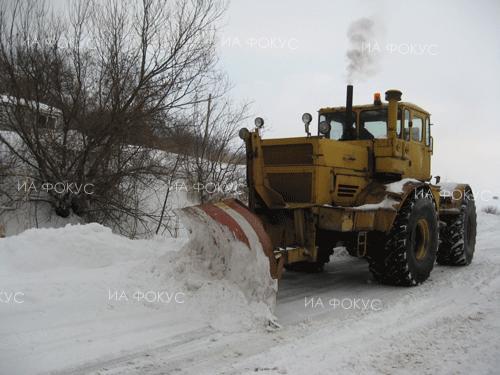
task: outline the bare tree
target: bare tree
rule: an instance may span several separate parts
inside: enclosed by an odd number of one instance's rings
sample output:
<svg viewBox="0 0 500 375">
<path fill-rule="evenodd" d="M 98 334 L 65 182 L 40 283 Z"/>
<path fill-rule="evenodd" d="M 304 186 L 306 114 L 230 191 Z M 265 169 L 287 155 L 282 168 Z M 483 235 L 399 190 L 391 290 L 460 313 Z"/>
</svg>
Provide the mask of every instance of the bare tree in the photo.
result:
<svg viewBox="0 0 500 375">
<path fill-rule="evenodd" d="M 198 199 L 201 203 L 220 199 L 224 197 L 244 194 L 244 185 L 245 180 L 243 166 L 244 161 L 243 146 L 242 141 L 235 141 L 242 121 L 247 118 L 248 105 L 246 104 L 235 108 L 229 100 L 209 97 L 205 106 L 197 104 L 194 108 L 191 122 L 194 126 L 192 133 L 194 137 L 190 145 L 189 155 L 183 169 L 190 186 L 195 192 Z"/>
<path fill-rule="evenodd" d="M 66 216 L 72 211 L 90 220 L 112 224 L 120 231 L 130 231 L 122 225 L 130 218 L 144 226 L 146 220 L 159 220 L 156 216 L 145 211 L 140 192 L 158 182 L 169 183 L 178 167 L 173 167 L 168 155 L 155 150 L 157 135 L 185 123 L 186 113 L 195 111 L 210 91 L 216 100 L 225 93 L 224 77 L 216 67 L 216 26 L 226 6 L 217 0 L 145 0 L 138 2 L 128 0 L 74 1 L 63 16 L 55 13 L 43 2 L 32 0 L 0 1 L 0 86 L 8 99 L 7 112 L 9 130 L 17 135 L 18 141 L 14 142 L 0 133 L 0 141 L 23 166 L 30 178 L 40 184 L 72 183 L 75 187 L 92 186 L 92 194 L 74 190 L 47 190 L 47 199 L 59 215 Z M 206 155 L 207 144 L 195 147 L 196 160 L 224 161 L 230 163 L 229 137 L 237 117 L 226 121 L 230 128 L 209 127 L 214 132 L 220 130 L 228 133 L 221 137 L 211 135 L 210 155 Z M 209 176 L 224 174 L 222 170 L 210 166 Z M 216 116 L 211 123 L 221 122 Z"/>
</svg>

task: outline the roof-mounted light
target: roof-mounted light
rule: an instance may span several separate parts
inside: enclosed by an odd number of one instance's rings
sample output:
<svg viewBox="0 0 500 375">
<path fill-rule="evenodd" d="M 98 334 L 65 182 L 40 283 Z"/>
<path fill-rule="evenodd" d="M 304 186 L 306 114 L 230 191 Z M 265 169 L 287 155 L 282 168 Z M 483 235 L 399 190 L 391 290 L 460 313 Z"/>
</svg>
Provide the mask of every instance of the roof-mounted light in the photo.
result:
<svg viewBox="0 0 500 375">
<path fill-rule="evenodd" d="M 323 121 L 319 123 L 319 127 L 318 129 L 320 133 L 320 134 L 325 135 L 325 136 L 329 134 L 331 130 L 331 124 L 327 121 Z"/>
<path fill-rule="evenodd" d="M 311 123 L 312 119 L 312 115 L 309 113 L 304 113 L 302 116 L 302 120 L 305 125 L 309 125 L 307 124 Z"/>
<path fill-rule="evenodd" d="M 256 127 L 257 128 L 259 129 L 263 127 L 264 126 L 264 122 L 263 118 L 259 117 L 257 117 L 256 119 L 255 117 L 254 123 Z"/>
<path fill-rule="evenodd" d="M 249 139 L 250 137 L 250 131 L 246 128 L 241 128 L 238 134 L 241 139 L 245 141 Z"/>
</svg>

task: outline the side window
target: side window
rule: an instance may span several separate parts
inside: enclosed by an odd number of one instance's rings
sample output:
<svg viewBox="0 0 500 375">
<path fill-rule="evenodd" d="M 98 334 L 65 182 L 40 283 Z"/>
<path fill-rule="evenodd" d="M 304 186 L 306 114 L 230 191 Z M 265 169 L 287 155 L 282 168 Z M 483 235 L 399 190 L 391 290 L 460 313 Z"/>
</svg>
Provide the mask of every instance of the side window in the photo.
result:
<svg viewBox="0 0 500 375">
<path fill-rule="evenodd" d="M 342 137 L 343 131 L 343 124 L 340 122 L 333 120 L 331 120 L 330 123 L 331 126 L 330 139 L 337 140 L 338 140 Z"/>
<path fill-rule="evenodd" d="M 398 115 L 397 120 L 396 133 L 398 138 L 401 138 L 402 122 L 402 113 L 401 109 L 398 109 Z"/>
<path fill-rule="evenodd" d="M 343 123 L 332 118 L 330 120 L 331 131 L 330 132 L 330 139 L 334 140 L 338 140 L 342 137 L 343 131 Z M 326 121 L 327 117 L 324 115 L 320 115 L 319 122 Z"/>
<path fill-rule="evenodd" d="M 410 116 L 410 112 L 407 108 L 404 112 L 403 127 L 403 139 L 407 141 L 409 140 L 409 134 L 410 130 L 409 129 Z"/>
<path fill-rule="evenodd" d="M 411 135 L 411 140 L 414 141 L 421 142 L 423 138 L 423 118 L 416 114 L 413 118 L 412 122 Z"/>
<path fill-rule="evenodd" d="M 426 146 L 430 146 L 430 139 L 431 133 L 430 120 L 428 116 L 426 119 L 425 142 Z"/>
</svg>

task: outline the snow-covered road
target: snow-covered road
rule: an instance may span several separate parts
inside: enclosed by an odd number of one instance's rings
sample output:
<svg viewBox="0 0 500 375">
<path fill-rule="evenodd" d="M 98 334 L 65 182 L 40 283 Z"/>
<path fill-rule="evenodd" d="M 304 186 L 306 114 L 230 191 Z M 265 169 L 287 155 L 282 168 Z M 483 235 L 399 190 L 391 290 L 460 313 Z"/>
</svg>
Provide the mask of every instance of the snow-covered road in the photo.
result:
<svg viewBox="0 0 500 375">
<path fill-rule="evenodd" d="M 109 290 L 160 290 L 165 279 L 157 276 L 169 261 L 151 263 L 148 259 L 160 256 L 166 246 L 164 241 L 132 241 L 115 236 L 97 227 L 82 226 L 62 239 L 50 231 L 41 236 L 36 231 L 5 239 L 7 246 L 0 245 L 0 284 L 3 291 L 22 291 L 24 303 L 3 302 L 0 307 L 0 373 L 11 374 L 42 373 L 147 374 L 326 374 L 330 373 L 437 374 L 497 374 L 500 364 L 500 216 L 479 213 L 479 238 L 472 266 L 461 268 L 435 266 L 429 280 L 419 287 L 409 288 L 383 286 L 372 282 L 365 262 L 340 254 L 336 255 L 323 274 L 286 273 L 279 286 L 278 301 L 275 314 L 283 328 L 272 331 L 263 330 L 260 311 L 241 304 L 229 285 L 206 290 L 207 284 L 193 286 L 195 294 L 186 293 L 186 303 L 150 303 L 109 299 Z M 68 254 L 54 251 L 50 246 L 59 241 L 74 241 Z M 77 241 L 90 234 L 94 257 L 88 255 L 88 248 Z M 38 252 L 18 250 L 38 240 Z M 187 286 L 184 279 L 182 284 L 168 283 L 172 295 L 179 286 Z M 214 297 L 218 304 L 201 303 L 199 299 Z M 182 242 L 170 241 L 167 246 L 178 249 Z M 203 313 L 197 311 L 195 302 L 204 306 Z M 56 268 L 50 264 L 57 258 L 61 264 Z M 249 312 L 258 316 L 256 320 L 245 313 Z M 191 284 L 200 284 L 201 280 L 190 280 Z M 46 260 L 45 251 L 53 257 Z M 83 228 L 90 232 L 81 234 Z"/>
</svg>

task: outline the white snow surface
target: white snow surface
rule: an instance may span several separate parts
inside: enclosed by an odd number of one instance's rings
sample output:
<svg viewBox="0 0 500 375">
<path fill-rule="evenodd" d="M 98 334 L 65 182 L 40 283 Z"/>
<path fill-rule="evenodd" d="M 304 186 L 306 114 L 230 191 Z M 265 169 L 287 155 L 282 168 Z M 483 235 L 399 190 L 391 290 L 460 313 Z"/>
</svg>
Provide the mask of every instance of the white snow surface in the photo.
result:
<svg viewBox="0 0 500 375">
<path fill-rule="evenodd" d="M 400 205 L 398 204 L 401 203 L 391 198 L 386 196 L 381 202 L 372 204 L 367 204 L 359 206 L 352 208 L 355 210 L 361 211 L 372 210 L 382 209 L 395 210 L 396 205 Z"/>
<path fill-rule="evenodd" d="M 383 200 L 377 203 L 372 203 L 354 207 L 354 210 L 361 211 L 368 211 L 381 209 L 390 210 L 394 210 L 400 202 L 399 202 L 387 195 L 386 195 Z M 385 188 L 388 193 L 402 194 L 404 185 L 410 182 L 421 182 L 417 180 L 410 178 L 406 178 L 401 180 L 391 183 L 385 185 Z"/>
<path fill-rule="evenodd" d="M 421 181 L 414 179 L 410 178 L 406 178 L 389 184 L 384 185 L 386 186 L 386 191 L 394 193 L 399 194 L 403 193 L 403 188 L 406 183 L 413 182 L 419 183 Z"/>
<path fill-rule="evenodd" d="M 4 95 L 0 95 L 0 103 L 10 105 L 17 105 L 18 103 L 22 106 L 27 106 L 34 109 L 39 108 L 41 112 L 54 113 L 61 114 L 62 112 L 60 109 L 50 106 L 44 103 L 29 100 L 25 100 L 24 98 L 17 98 L 12 96 Z"/>
<path fill-rule="evenodd" d="M 255 255 L 239 243 L 221 242 L 216 231 L 200 226 L 191 241 L 162 239 L 132 240 L 113 234 L 106 228 L 96 224 L 66 226 L 58 229 L 34 229 L 0 240 L 0 374 L 13 374 L 283 374 L 497 374 L 500 363 L 500 216 L 478 212 L 478 239 L 473 263 L 467 267 L 445 267 L 436 265 L 429 280 L 419 287 L 405 288 L 385 286 L 372 282 L 365 261 L 337 252 L 322 274 L 285 273 L 280 285 L 274 314 L 283 328 L 271 331 L 264 329 L 272 317 L 272 283 L 258 281 L 263 276 L 261 266 L 252 267 L 251 260 Z M 184 292 L 184 303 L 135 301 L 131 295 L 136 291 Z M 110 290 L 126 290 L 129 301 L 108 299 Z M 6 294 L 21 291 L 23 303 L 6 303 Z M 220 248 L 220 256 L 205 256 L 201 249 Z M 330 301 L 353 301 L 362 301 L 355 309 L 352 304 L 336 305 Z M 242 290 L 243 285 L 253 285 L 257 293 Z M 306 305 L 311 299 L 322 300 L 322 304 Z M 232 253 L 245 258 L 239 265 Z M 244 267 L 255 273 L 255 280 L 250 278 Z M 361 308 L 366 303 L 373 308 Z"/>
</svg>

